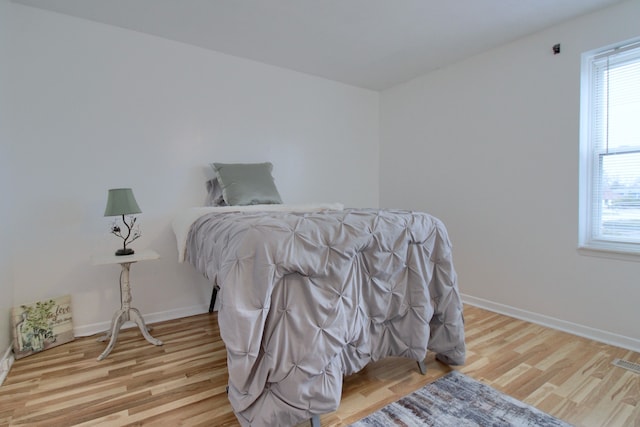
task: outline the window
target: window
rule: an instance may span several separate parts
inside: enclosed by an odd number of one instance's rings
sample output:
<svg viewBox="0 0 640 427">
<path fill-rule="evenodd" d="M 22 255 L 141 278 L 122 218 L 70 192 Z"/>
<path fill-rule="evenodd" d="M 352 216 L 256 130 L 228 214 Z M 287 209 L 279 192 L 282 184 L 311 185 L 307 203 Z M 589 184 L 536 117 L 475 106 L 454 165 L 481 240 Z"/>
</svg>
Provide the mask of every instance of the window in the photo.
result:
<svg viewBox="0 0 640 427">
<path fill-rule="evenodd" d="M 581 91 L 580 178 L 580 248 L 640 255 L 640 39 L 613 47 L 583 54 Z"/>
</svg>

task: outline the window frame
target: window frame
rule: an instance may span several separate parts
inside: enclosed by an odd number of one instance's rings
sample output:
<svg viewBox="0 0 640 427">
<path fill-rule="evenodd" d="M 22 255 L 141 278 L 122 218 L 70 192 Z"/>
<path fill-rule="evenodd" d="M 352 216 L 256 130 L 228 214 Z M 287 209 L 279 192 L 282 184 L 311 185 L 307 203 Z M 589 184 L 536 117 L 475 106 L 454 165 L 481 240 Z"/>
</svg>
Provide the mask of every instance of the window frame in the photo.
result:
<svg viewBox="0 0 640 427">
<path fill-rule="evenodd" d="M 596 103 L 595 85 L 594 81 L 596 77 L 594 70 L 596 61 L 604 55 L 609 55 L 623 51 L 634 50 L 640 50 L 640 37 L 583 53 L 581 58 L 580 103 L 580 121 L 579 192 L 579 230 L 578 249 L 581 254 L 629 260 L 640 261 L 640 243 L 602 238 L 595 233 L 595 223 L 600 224 L 602 213 L 602 208 L 599 198 L 596 204 L 596 184 L 601 180 L 602 168 L 600 164 L 604 155 L 612 155 L 597 147 L 594 134 Z M 637 146 L 628 150 L 618 150 L 618 153 L 630 153 L 638 150 Z"/>
</svg>

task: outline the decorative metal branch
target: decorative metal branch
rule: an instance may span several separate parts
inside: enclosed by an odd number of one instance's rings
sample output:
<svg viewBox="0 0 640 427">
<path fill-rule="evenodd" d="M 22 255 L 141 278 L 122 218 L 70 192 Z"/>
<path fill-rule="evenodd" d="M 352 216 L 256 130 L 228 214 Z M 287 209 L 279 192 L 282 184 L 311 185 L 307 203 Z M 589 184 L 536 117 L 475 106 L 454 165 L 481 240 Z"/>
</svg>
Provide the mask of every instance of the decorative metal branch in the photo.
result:
<svg viewBox="0 0 640 427">
<path fill-rule="evenodd" d="M 132 254 L 134 250 L 127 249 L 127 245 L 131 243 L 140 237 L 141 237 L 141 232 L 139 226 L 133 228 L 136 224 L 137 218 L 133 216 L 129 216 L 130 222 L 127 222 L 124 213 L 122 216 L 122 220 L 127 229 L 126 235 L 124 235 L 116 219 L 111 227 L 111 233 L 120 238 L 123 239 L 123 248 L 116 253 L 125 254 Z"/>
</svg>

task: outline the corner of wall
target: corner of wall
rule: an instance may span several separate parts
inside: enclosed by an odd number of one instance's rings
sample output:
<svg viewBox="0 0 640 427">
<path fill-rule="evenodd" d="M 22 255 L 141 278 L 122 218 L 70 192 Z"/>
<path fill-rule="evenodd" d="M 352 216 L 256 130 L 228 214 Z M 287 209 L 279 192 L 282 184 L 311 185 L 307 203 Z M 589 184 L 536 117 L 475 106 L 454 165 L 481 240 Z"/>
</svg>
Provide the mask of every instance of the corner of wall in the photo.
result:
<svg viewBox="0 0 640 427">
<path fill-rule="evenodd" d="M 0 387 L 8 375 L 12 365 L 13 365 L 14 359 L 12 352 L 12 346 L 10 345 L 3 355 L 3 356 L 0 360 Z"/>
<path fill-rule="evenodd" d="M 9 183 L 13 177 L 10 144 L 12 140 L 9 113 L 13 107 L 9 94 L 9 88 L 12 83 L 10 78 L 11 72 L 7 69 L 12 69 L 12 49 L 14 34 L 10 33 L 14 26 L 12 20 L 14 18 L 13 5 L 7 0 L 2 0 L 0 4 L 0 61 L 10 65 L 1 67 L 0 75 L 0 193 L 10 198 L 4 206 L 12 206 L 14 201 L 14 191 Z M 6 351 L 0 354 L 0 385 L 2 384 L 8 373 L 14 360 L 12 352 L 9 311 L 14 299 L 13 280 L 13 270 L 11 252 L 13 237 L 13 218 L 15 214 L 12 209 L 3 209 L 0 213 L 0 220 L 3 225 L 0 235 L 0 240 L 4 243 L 0 248 L 0 294 L 2 298 L 0 305 L 0 349 L 8 347 Z"/>
</svg>

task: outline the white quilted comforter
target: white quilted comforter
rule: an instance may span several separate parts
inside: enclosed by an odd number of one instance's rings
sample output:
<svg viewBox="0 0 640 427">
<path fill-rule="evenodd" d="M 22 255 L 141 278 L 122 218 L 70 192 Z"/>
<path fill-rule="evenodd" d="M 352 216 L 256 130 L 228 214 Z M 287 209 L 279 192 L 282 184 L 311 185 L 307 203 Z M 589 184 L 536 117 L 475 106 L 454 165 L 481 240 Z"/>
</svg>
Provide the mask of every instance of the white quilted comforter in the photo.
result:
<svg viewBox="0 0 640 427">
<path fill-rule="evenodd" d="M 462 310 L 448 236 L 443 223 L 428 214 L 393 210 L 348 209 L 310 212 L 217 212 L 206 214 L 194 221 L 186 243 L 186 260 L 220 287 L 219 325 L 228 353 L 229 399 L 242 426 L 280 426 L 293 425 L 312 416 L 336 410 L 340 402 L 343 376 L 356 372 L 370 362 L 391 355 L 422 361 L 428 349 L 436 353 L 439 360 L 456 365 L 464 363 L 465 349 Z"/>
</svg>

